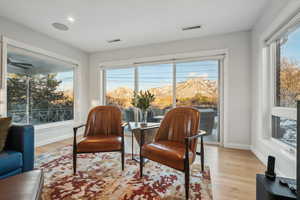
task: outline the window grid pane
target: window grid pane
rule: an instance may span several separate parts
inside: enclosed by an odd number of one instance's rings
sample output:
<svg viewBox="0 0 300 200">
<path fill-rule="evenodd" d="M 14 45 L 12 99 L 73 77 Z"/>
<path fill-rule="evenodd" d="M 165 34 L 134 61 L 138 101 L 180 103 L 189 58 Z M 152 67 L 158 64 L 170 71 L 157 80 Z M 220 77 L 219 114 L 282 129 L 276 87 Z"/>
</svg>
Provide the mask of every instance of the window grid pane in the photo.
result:
<svg viewBox="0 0 300 200">
<path fill-rule="evenodd" d="M 134 121 L 135 117 L 134 110 L 131 104 L 131 100 L 133 96 L 135 86 L 134 79 L 134 68 L 127 68 L 123 69 L 118 69 L 106 70 L 106 104 L 109 105 L 115 105 L 120 107 L 122 111 L 123 119 L 123 120 L 128 121 Z"/>
<path fill-rule="evenodd" d="M 296 100 L 300 98 L 300 56 L 298 47 L 300 44 L 300 29 L 298 29 L 287 36 L 276 41 L 276 75 L 275 80 L 276 86 L 275 91 L 276 89 L 275 100 L 275 105 L 281 107 L 289 107 L 296 108 Z"/>
<path fill-rule="evenodd" d="M 138 89 L 143 91 L 148 90 L 155 95 L 155 101 L 151 104 L 151 108 L 148 113 L 148 122 L 159 122 L 162 118 L 165 113 L 172 108 L 173 100 L 173 94 L 172 90 L 173 90 L 172 84 L 173 78 L 173 64 L 160 64 L 158 65 L 142 66 L 138 67 L 138 83 L 139 87 Z"/>
<path fill-rule="evenodd" d="M 208 135 L 204 139 L 211 142 L 219 142 L 220 138 L 219 131 L 219 123 L 218 125 L 219 117 L 219 61 L 199 61 L 197 62 L 188 62 L 180 63 L 176 64 L 176 106 L 192 106 L 200 111 L 201 115 L 200 125 L 200 129 L 206 131 Z"/>
<path fill-rule="evenodd" d="M 294 147 L 296 147 L 296 120 L 293 120 L 282 117 L 272 116 L 272 129 L 273 127 L 272 137 L 281 141 L 285 143 Z"/>
</svg>

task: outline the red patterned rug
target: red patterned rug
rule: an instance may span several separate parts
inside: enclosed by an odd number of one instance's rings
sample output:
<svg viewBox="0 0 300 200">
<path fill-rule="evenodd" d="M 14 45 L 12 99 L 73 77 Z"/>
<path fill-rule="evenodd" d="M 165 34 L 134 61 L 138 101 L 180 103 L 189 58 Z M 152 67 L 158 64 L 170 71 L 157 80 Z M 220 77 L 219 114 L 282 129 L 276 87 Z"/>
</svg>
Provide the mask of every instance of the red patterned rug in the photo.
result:
<svg viewBox="0 0 300 200">
<path fill-rule="evenodd" d="M 139 164 L 131 159 L 131 155 L 126 155 L 125 171 L 121 171 L 120 153 L 108 153 L 82 154 L 78 155 L 77 174 L 73 176 L 72 169 L 72 147 L 68 146 L 56 152 L 44 154 L 37 157 L 36 167 L 44 170 L 45 176 L 45 183 L 42 196 L 44 200 L 76 199 L 89 200 L 95 199 L 108 200 L 174 200 L 185 199 L 184 180 L 184 174 L 181 172 L 151 161 L 147 162 L 144 168 L 144 176 L 141 180 L 139 177 Z M 191 166 L 191 172 L 190 199 L 205 200 L 212 200 L 212 195 L 210 174 L 208 166 L 205 169 L 205 173 L 201 173 L 200 163 L 196 163 Z"/>
</svg>

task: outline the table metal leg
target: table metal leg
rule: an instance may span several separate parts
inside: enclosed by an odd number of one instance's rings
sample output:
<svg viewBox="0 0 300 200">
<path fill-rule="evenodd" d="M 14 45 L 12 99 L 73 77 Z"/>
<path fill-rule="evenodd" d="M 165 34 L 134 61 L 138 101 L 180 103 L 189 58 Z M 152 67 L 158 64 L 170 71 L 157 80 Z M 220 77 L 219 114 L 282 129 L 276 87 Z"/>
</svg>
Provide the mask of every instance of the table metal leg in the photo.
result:
<svg viewBox="0 0 300 200">
<path fill-rule="evenodd" d="M 133 130 L 131 136 L 132 134 L 132 158 L 134 161 L 134 151 L 133 153 L 134 149 L 134 138 L 133 137 L 134 135 Z"/>
<path fill-rule="evenodd" d="M 200 151 L 201 155 L 201 167 L 203 173 L 204 170 L 204 147 L 203 140 L 203 136 L 201 136 L 201 153 Z"/>
<path fill-rule="evenodd" d="M 144 130 L 141 130 L 140 135 L 140 160 L 141 158 L 142 147 L 144 143 Z"/>
<path fill-rule="evenodd" d="M 139 155 L 134 155 L 133 150 L 134 152 L 134 134 L 132 131 L 132 160 L 137 161 L 135 162 L 140 162 L 141 154 L 142 145 L 140 145 L 139 152 L 140 150 Z M 140 135 L 140 144 L 144 144 L 144 130 L 141 130 Z M 144 158 L 143 161 L 144 159 L 143 163 L 145 163 L 149 161 L 148 159 Z"/>
<path fill-rule="evenodd" d="M 196 155 L 199 155 L 201 158 L 200 157 L 201 161 L 201 170 L 203 173 L 204 169 L 204 145 L 203 136 L 201 136 L 200 145 L 200 152 L 197 152 L 196 150 Z"/>
</svg>

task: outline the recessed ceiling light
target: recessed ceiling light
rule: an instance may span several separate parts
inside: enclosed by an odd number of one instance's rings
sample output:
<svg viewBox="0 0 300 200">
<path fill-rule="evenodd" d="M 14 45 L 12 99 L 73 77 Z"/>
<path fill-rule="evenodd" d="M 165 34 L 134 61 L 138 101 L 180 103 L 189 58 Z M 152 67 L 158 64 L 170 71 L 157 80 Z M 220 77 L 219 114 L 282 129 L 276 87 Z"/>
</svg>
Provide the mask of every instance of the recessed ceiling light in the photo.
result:
<svg viewBox="0 0 300 200">
<path fill-rule="evenodd" d="M 195 26 L 183 27 L 182 30 L 185 31 L 190 30 L 199 29 L 203 26 L 200 25 Z"/>
<path fill-rule="evenodd" d="M 119 42 L 122 40 L 118 39 L 114 39 L 113 40 L 109 40 L 106 42 L 110 43 Z"/>
<path fill-rule="evenodd" d="M 67 19 L 69 22 L 74 23 L 75 21 L 76 20 L 72 17 L 70 15 Z"/>
<path fill-rule="evenodd" d="M 61 23 L 55 22 L 56 23 L 52 23 L 52 26 L 56 29 L 62 31 L 67 31 L 69 29 L 67 25 L 66 27 L 66 25 Z"/>
</svg>

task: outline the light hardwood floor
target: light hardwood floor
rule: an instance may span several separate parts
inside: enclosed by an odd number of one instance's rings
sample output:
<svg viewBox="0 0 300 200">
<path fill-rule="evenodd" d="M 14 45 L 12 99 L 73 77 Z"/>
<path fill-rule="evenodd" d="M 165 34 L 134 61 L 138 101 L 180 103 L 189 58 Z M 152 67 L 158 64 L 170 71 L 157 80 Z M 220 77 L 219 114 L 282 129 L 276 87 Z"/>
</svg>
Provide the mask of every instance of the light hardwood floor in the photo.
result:
<svg viewBox="0 0 300 200">
<path fill-rule="evenodd" d="M 212 182 L 213 196 L 214 200 L 254 200 L 256 191 L 256 173 L 264 173 L 265 167 L 254 155 L 251 151 L 243 150 L 229 149 L 211 145 L 205 145 L 205 164 L 209 166 L 210 168 Z M 66 140 L 50 144 L 36 148 L 36 155 L 37 155 L 58 150 L 58 149 L 67 145 L 72 144 L 72 139 L 68 139 Z M 131 137 L 126 136 L 125 143 L 126 148 L 126 152 L 131 153 Z M 196 162 L 200 162 L 198 157 Z M 134 147 L 137 147 L 136 143 Z"/>
</svg>

